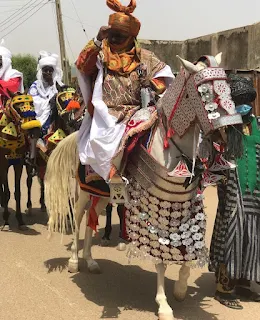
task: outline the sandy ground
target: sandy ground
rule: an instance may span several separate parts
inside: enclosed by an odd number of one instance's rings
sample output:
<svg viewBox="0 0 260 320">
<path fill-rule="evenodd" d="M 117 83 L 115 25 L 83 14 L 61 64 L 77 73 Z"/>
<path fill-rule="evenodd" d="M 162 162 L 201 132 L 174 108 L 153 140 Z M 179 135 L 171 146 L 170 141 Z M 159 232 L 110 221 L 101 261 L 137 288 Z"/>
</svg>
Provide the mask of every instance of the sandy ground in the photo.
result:
<svg viewBox="0 0 260 320">
<path fill-rule="evenodd" d="M 55 235 L 51 241 L 47 241 L 46 214 L 39 211 L 39 187 L 36 178 L 33 185 L 33 203 L 34 211 L 32 217 L 24 217 L 30 229 L 22 233 L 17 230 L 13 212 L 11 220 L 13 232 L 0 232 L 0 263 L 1 267 L 0 284 L 0 320 L 77 320 L 114 319 L 127 320 L 134 319 L 151 320 L 156 319 L 157 306 L 154 301 L 156 289 L 156 276 L 153 266 L 148 262 L 133 261 L 137 264 L 129 264 L 124 252 L 119 252 L 115 249 L 118 232 L 118 219 L 114 214 L 114 224 L 112 246 L 108 248 L 103 248 L 99 246 L 100 239 L 97 237 L 94 242 L 93 255 L 99 263 L 103 271 L 102 275 L 92 275 L 87 272 L 84 262 L 80 261 L 81 272 L 73 275 L 67 272 L 67 262 L 70 254 L 69 250 L 71 243 L 72 235 L 64 236 L 62 245 L 60 235 Z M 173 284 L 178 275 L 178 266 L 172 266 L 167 271 L 166 288 L 169 302 L 173 309 L 176 318 L 186 320 L 223 320 L 244 319 L 251 320 L 260 319 L 259 312 L 259 304 L 244 302 L 244 311 L 237 311 L 228 309 L 220 305 L 213 297 L 215 288 L 214 275 L 207 272 L 207 268 L 200 270 L 192 270 L 187 299 L 182 303 L 175 302 L 172 295 Z M 210 241 L 217 206 L 216 191 L 213 187 L 205 191 L 208 220 L 208 228 L 207 241 Z M 23 195 L 22 202 L 23 211 L 25 209 L 27 190 L 25 183 L 25 177 L 23 177 L 22 190 Z M 102 236 L 105 220 L 103 216 L 100 220 L 100 233 Z M 12 189 L 12 198 L 10 202 L 10 208 L 14 208 L 15 203 Z M 12 171 L 10 177 L 12 186 L 13 176 Z M 80 247 L 84 244 L 81 240 Z M 81 239 L 84 235 L 82 230 Z"/>
</svg>

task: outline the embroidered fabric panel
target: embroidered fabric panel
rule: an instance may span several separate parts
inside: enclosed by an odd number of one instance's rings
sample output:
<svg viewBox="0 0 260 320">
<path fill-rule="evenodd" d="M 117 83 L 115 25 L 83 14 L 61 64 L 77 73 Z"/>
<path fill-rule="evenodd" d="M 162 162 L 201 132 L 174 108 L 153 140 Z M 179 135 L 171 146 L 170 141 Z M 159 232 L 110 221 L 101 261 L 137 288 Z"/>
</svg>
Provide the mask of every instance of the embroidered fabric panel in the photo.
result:
<svg viewBox="0 0 260 320">
<path fill-rule="evenodd" d="M 160 99 L 157 106 L 162 108 L 167 119 L 169 119 L 173 111 L 174 105 L 175 107 L 179 96 L 181 95 L 185 82 L 185 76 L 183 71 L 181 71 L 177 76 L 162 98 Z"/>
<path fill-rule="evenodd" d="M 112 73 L 108 73 L 105 77 L 103 85 L 103 99 L 106 104 L 109 108 L 115 108 L 119 106 L 127 105 L 136 106 L 140 105 L 140 85 L 138 77 L 137 72 L 133 71 L 130 75 L 124 76 L 116 75 Z"/>
<path fill-rule="evenodd" d="M 203 103 L 192 78 L 190 78 L 187 83 L 186 88 L 183 94 L 183 97 L 180 102 L 175 112 L 172 120 L 170 124 L 172 128 L 179 136 L 183 136 L 187 130 L 190 126 L 193 121 L 194 123 L 196 116 L 200 124 L 201 128 L 204 132 L 207 135 L 213 128 L 208 118 L 208 115 L 206 111 Z"/>
<path fill-rule="evenodd" d="M 226 80 L 227 78 L 227 76 L 223 68 L 207 68 L 200 71 L 194 75 L 194 80 L 196 85 L 199 86 L 199 85 L 208 81 L 218 80 Z"/>
</svg>

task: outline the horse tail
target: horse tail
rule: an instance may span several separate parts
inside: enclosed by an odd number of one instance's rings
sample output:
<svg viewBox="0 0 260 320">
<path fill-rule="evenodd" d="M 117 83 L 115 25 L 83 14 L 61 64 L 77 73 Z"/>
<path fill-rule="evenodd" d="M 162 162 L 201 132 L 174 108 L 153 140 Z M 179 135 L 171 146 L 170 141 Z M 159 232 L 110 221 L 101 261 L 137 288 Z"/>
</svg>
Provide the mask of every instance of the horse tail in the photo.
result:
<svg viewBox="0 0 260 320">
<path fill-rule="evenodd" d="M 77 132 L 74 132 L 61 141 L 52 152 L 48 160 L 45 178 L 45 199 L 47 210 L 49 217 L 48 227 L 50 232 L 58 231 L 64 234 L 68 226 L 68 220 L 67 218 L 69 215 L 72 228 L 73 228 L 73 223 L 76 194 L 75 186 L 77 188 L 74 178 L 75 178 L 79 162 L 77 143 Z"/>
</svg>

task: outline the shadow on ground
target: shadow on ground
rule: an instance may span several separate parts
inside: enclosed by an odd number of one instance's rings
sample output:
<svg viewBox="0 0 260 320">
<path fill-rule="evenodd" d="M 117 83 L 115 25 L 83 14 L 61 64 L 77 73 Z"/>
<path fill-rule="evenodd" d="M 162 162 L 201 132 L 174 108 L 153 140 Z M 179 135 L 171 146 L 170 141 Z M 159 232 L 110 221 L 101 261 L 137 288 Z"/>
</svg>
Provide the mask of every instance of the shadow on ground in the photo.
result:
<svg viewBox="0 0 260 320">
<path fill-rule="evenodd" d="M 43 220 L 42 222 L 43 223 L 39 222 L 44 219 L 39 214 L 35 215 L 37 214 L 32 215 L 29 219 L 27 215 L 23 214 L 23 220 L 27 227 L 26 230 L 21 230 L 18 228 L 18 224 L 16 219 L 15 216 L 15 212 L 13 209 L 9 209 L 10 215 L 9 219 L 10 229 L 11 230 L 7 232 L 13 232 L 28 236 L 36 236 L 42 234 L 31 227 L 35 224 L 41 224 L 45 225 L 44 224 Z M 4 224 L 3 215 L 3 209 L 1 209 L 0 218 L 0 228 L 1 230 Z M 1 231 L 4 232 L 6 231 Z"/>
<path fill-rule="evenodd" d="M 124 266 L 115 262 L 107 260 L 97 260 L 101 268 L 103 273 L 99 275 L 94 275 L 89 273 L 86 266 L 82 260 L 80 260 L 80 272 L 71 276 L 72 281 L 77 285 L 88 300 L 103 308 L 103 312 L 100 316 L 101 319 L 118 318 L 126 310 L 136 310 L 157 313 L 157 306 L 155 302 L 156 286 L 156 274 L 153 272 L 146 271 L 135 265 L 130 265 Z M 207 309 L 209 306 L 208 302 L 211 298 L 214 291 L 214 275 L 208 273 L 202 275 L 196 282 L 197 288 L 193 287 L 189 287 L 187 299 L 184 303 L 179 303 L 174 300 L 172 293 L 173 287 L 173 283 L 170 279 L 166 278 L 166 291 L 169 303 L 174 310 L 174 314 L 177 319 L 188 320 L 218 320 L 217 316 L 211 313 Z M 62 258 L 45 261 L 45 265 L 49 272 L 53 272 L 62 271 L 67 268 L 67 259 Z"/>
</svg>

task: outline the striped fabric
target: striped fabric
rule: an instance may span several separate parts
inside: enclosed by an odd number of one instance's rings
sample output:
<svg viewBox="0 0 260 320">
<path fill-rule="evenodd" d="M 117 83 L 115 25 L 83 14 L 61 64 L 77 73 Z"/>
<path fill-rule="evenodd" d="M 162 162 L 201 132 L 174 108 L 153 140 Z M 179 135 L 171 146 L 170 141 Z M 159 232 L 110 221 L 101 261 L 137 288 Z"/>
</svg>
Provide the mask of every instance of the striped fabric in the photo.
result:
<svg viewBox="0 0 260 320">
<path fill-rule="evenodd" d="M 260 281 L 260 190 L 258 190 L 260 183 L 257 184 L 257 188 L 252 195 L 248 188 L 243 197 L 239 185 L 237 170 L 230 170 L 227 184 L 218 186 L 218 191 L 219 203 L 212 239 L 210 251 L 210 258 L 209 271 L 216 272 L 220 264 L 225 263 L 228 274 L 231 279 L 245 279 L 258 282 Z M 257 146 L 257 160 L 260 164 L 260 158 L 259 154 L 260 146 Z"/>
</svg>

